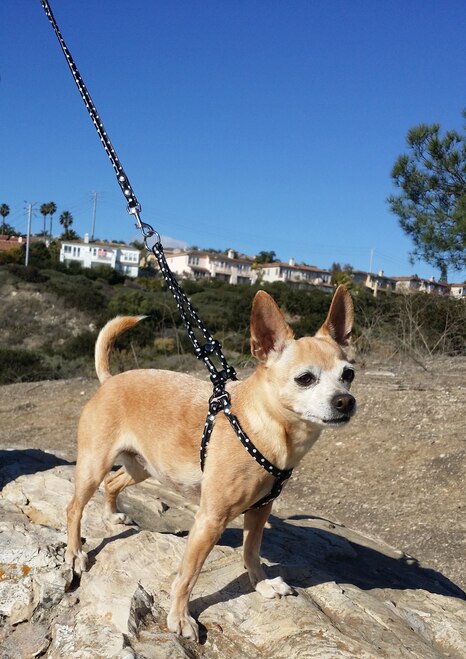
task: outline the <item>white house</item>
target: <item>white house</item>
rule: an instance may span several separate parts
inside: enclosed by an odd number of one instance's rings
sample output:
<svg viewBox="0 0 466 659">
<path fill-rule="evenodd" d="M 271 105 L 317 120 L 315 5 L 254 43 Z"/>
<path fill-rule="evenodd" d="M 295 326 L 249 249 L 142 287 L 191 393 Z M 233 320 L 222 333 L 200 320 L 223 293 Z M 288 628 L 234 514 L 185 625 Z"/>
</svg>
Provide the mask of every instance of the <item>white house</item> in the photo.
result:
<svg viewBox="0 0 466 659">
<path fill-rule="evenodd" d="M 252 259 L 245 257 L 237 257 L 231 249 L 227 254 L 197 250 L 174 250 L 165 254 L 167 262 L 172 272 L 183 277 L 193 279 L 212 278 L 219 279 L 231 284 L 244 284 L 251 285 L 257 278 L 256 272 L 252 268 Z"/>
<path fill-rule="evenodd" d="M 462 299 L 466 300 L 466 283 L 454 283 L 450 284 L 450 292 L 451 296 L 457 299 Z"/>
<path fill-rule="evenodd" d="M 126 276 L 134 278 L 138 276 L 139 268 L 139 261 L 140 253 L 138 249 L 125 245 L 110 243 L 90 242 L 87 233 L 82 241 L 63 241 L 61 245 L 59 261 L 65 263 L 76 262 L 85 268 L 90 268 L 102 265 L 107 265 Z"/>
</svg>

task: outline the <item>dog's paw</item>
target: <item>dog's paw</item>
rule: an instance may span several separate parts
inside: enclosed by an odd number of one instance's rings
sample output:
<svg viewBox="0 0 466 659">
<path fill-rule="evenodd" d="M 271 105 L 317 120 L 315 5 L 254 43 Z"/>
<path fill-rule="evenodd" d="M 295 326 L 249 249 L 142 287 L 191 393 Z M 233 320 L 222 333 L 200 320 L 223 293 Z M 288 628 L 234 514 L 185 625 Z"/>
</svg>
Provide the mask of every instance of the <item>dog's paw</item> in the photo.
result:
<svg viewBox="0 0 466 659">
<path fill-rule="evenodd" d="M 134 525 L 132 518 L 124 513 L 118 512 L 114 512 L 116 513 L 111 513 L 107 515 L 107 519 L 110 524 L 117 525 Z"/>
<path fill-rule="evenodd" d="M 199 642 L 199 628 L 197 623 L 187 612 L 183 614 L 170 612 L 167 617 L 167 624 L 169 631 L 185 638 L 190 639 L 196 642 Z"/>
<path fill-rule="evenodd" d="M 75 574 L 79 576 L 87 569 L 87 565 L 88 557 L 84 551 L 80 550 L 77 553 L 67 549 L 65 553 L 65 561 L 72 569 Z"/>
<path fill-rule="evenodd" d="M 257 583 L 255 587 L 256 591 L 266 598 L 278 598 L 282 596 L 291 595 L 295 592 L 293 590 L 281 577 L 277 577 L 273 579 L 265 579 Z"/>
</svg>

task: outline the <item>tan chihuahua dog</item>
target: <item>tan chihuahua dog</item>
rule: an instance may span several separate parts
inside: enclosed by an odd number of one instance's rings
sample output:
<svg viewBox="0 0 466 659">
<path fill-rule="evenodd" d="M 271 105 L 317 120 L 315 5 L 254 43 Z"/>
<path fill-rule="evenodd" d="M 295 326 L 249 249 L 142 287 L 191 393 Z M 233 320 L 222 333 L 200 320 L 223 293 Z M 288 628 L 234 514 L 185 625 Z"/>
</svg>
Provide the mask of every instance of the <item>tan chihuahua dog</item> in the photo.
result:
<svg viewBox="0 0 466 659">
<path fill-rule="evenodd" d="M 294 591 L 280 578 L 267 579 L 259 555 L 263 529 L 273 504 L 250 508 L 271 491 L 275 480 L 245 450 L 224 414 L 218 414 L 209 445 L 204 472 L 199 467 L 199 447 L 208 409 L 211 385 L 184 374 L 153 370 L 132 370 L 112 377 L 109 371 L 109 354 L 116 337 L 139 322 L 142 317 L 116 317 L 102 329 L 96 343 L 96 371 L 102 386 L 85 407 L 80 420 L 74 496 L 68 507 L 68 541 L 66 560 L 78 575 L 86 569 L 87 557 L 81 548 L 80 525 L 84 507 L 104 478 L 106 507 L 110 522 L 129 523 L 127 516 L 117 512 L 116 499 L 122 490 L 151 476 L 200 504 L 188 538 L 184 557 L 172 587 L 172 602 L 167 622 L 170 631 L 198 641 L 198 625 L 188 612 L 188 602 L 204 561 L 229 522 L 244 512 L 244 561 L 252 586 L 265 597 L 288 595 Z M 315 336 L 295 339 L 278 306 L 267 293 L 259 290 L 254 299 L 251 316 L 251 352 L 260 364 L 246 381 L 230 383 L 227 388 L 231 396 L 231 409 L 254 446 L 272 463 L 280 469 L 294 468 L 318 438 L 323 427 L 346 424 L 355 411 L 355 398 L 348 392 L 355 373 L 344 352 L 350 341 L 353 321 L 353 304 L 347 290 L 341 285 L 335 293 L 326 320 Z M 110 471 L 116 461 L 124 465 L 115 472 Z"/>
</svg>

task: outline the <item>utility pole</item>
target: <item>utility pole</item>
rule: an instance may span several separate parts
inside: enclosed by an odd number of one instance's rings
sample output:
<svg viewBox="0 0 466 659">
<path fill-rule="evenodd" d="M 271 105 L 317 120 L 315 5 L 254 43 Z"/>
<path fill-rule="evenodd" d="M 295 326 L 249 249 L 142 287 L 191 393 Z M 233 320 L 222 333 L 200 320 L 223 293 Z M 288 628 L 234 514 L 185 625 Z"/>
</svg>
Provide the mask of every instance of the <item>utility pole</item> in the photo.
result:
<svg viewBox="0 0 466 659">
<path fill-rule="evenodd" d="M 92 192 L 93 203 L 92 224 L 91 237 L 91 241 L 95 240 L 94 239 L 95 227 L 96 216 L 96 212 L 97 200 L 100 193 L 93 191 L 95 192 Z"/>
<path fill-rule="evenodd" d="M 29 256 L 30 235 L 31 231 L 31 224 L 33 204 L 29 202 L 27 209 L 28 209 L 27 236 L 26 245 L 25 262 L 25 266 L 28 266 Z"/>
<path fill-rule="evenodd" d="M 375 249 L 371 248 L 370 253 L 370 261 L 369 272 L 372 273 L 373 263 L 374 254 L 374 250 Z"/>
</svg>

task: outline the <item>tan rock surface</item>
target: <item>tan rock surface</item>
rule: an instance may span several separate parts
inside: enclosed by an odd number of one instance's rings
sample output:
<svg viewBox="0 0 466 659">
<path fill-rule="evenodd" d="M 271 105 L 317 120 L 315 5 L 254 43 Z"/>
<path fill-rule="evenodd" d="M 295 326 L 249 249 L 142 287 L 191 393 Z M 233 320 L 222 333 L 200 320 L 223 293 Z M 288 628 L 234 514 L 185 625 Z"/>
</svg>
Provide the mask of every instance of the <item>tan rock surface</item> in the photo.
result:
<svg viewBox="0 0 466 659">
<path fill-rule="evenodd" d="M 201 624 L 202 644 L 198 646 L 169 634 L 164 620 L 169 607 L 170 584 L 184 550 L 185 535 L 166 530 L 174 523 L 190 527 L 193 511 L 187 508 L 179 509 L 176 502 L 160 504 L 158 487 L 152 483 L 141 484 L 131 492 L 131 508 L 151 515 L 153 530 L 107 524 L 102 517 L 103 492 L 97 492 L 86 513 L 82 530 L 91 565 L 78 584 L 69 589 L 71 576 L 63 561 L 65 520 L 64 509 L 69 499 L 73 466 L 58 466 L 51 469 L 20 476 L 6 484 L 0 496 L 3 512 L 0 536 L 2 643 L 4 658 L 32 656 L 30 646 L 50 657 L 239 657 L 420 657 L 461 657 L 466 646 L 466 604 L 463 593 L 440 574 L 419 565 L 381 541 L 375 541 L 327 520 L 299 515 L 286 518 L 273 516 L 265 533 L 262 553 L 271 579 L 280 573 L 295 590 L 295 596 L 268 601 L 252 590 L 241 561 L 241 530 L 237 524 L 228 529 L 209 557 L 192 596 L 191 610 Z M 34 471 L 25 454 L 23 466 L 26 471 Z"/>
</svg>

